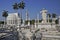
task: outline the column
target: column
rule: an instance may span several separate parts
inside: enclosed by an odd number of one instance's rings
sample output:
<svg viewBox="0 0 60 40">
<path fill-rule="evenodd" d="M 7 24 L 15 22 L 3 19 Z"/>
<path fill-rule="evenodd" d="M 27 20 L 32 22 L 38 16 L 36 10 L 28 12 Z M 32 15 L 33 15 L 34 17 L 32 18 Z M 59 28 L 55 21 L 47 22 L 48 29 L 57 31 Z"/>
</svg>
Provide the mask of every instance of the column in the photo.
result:
<svg viewBox="0 0 60 40">
<path fill-rule="evenodd" d="M 29 16 L 28 15 L 28 11 L 26 9 L 26 20 L 28 20 Z"/>
</svg>

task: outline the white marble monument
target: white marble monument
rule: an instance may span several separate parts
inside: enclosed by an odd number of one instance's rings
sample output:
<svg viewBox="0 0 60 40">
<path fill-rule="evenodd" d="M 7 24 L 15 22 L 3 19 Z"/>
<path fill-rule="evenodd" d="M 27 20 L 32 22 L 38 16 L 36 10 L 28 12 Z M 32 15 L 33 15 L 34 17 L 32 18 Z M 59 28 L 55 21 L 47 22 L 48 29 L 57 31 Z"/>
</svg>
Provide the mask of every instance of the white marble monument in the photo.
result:
<svg viewBox="0 0 60 40">
<path fill-rule="evenodd" d="M 46 19 L 47 14 L 47 10 L 43 8 L 42 11 L 39 12 L 42 14 L 42 23 L 47 23 L 47 19 L 46 21 L 47 17 Z"/>
<path fill-rule="evenodd" d="M 9 13 L 7 19 L 7 25 L 12 25 L 10 26 L 17 25 L 15 26 L 20 25 L 21 21 L 19 16 L 18 13 Z"/>
</svg>

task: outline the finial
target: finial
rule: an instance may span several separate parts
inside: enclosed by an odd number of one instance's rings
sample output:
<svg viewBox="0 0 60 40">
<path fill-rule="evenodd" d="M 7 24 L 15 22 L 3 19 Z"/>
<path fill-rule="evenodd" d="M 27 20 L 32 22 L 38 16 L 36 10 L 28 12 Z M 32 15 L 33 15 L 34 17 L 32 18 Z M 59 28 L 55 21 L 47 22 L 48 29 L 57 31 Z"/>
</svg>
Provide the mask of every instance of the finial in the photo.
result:
<svg viewBox="0 0 60 40">
<path fill-rule="evenodd" d="M 27 21 L 29 17 L 28 13 L 28 10 L 26 8 L 26 19 Z"/>
</svg>

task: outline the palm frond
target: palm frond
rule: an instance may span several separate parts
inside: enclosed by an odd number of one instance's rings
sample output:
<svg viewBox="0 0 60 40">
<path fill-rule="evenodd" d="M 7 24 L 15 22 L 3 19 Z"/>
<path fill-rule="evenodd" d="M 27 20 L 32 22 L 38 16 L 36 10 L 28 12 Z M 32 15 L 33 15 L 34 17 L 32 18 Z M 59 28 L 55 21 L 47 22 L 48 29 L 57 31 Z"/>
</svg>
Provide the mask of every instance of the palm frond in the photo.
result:
<svg viewBox="0 0 60 40">
<path fill-rule="evenodd" d="M 17 10 L 18 8 L 18 4 L 16 3 L 12 6 L 14 7 L 12 8 Z"/>
<path fill-rule="evenodd" d="M 5 10 L 1 13 L 4 13 L 2 15 L 3 17 L 7 17 L 8 15 L 8 11 Z"/>
<path fill-rule="evenodd" d="M 23 1 L 18 4 L 19 8 L 24 9 L 25 5 L 25 3 Z"/>
</svg>

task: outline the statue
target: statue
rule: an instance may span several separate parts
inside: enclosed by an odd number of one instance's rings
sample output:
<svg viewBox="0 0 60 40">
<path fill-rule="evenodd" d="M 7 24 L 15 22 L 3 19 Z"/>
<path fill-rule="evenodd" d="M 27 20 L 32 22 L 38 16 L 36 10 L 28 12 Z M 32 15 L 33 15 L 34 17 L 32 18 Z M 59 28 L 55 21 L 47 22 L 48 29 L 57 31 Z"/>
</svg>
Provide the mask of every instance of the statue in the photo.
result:
<svg viewBox="0 0 60 40">
<path fill-rule="evenodd" d="M 41 12 L 40 10 L 40 12 L 42 15 L 42 23 L 46 23 L 47 21 L 46 15 L 47 17 L 46 13 L 47 15 L 47 11 L 44 7 Z"/>
</svg>

